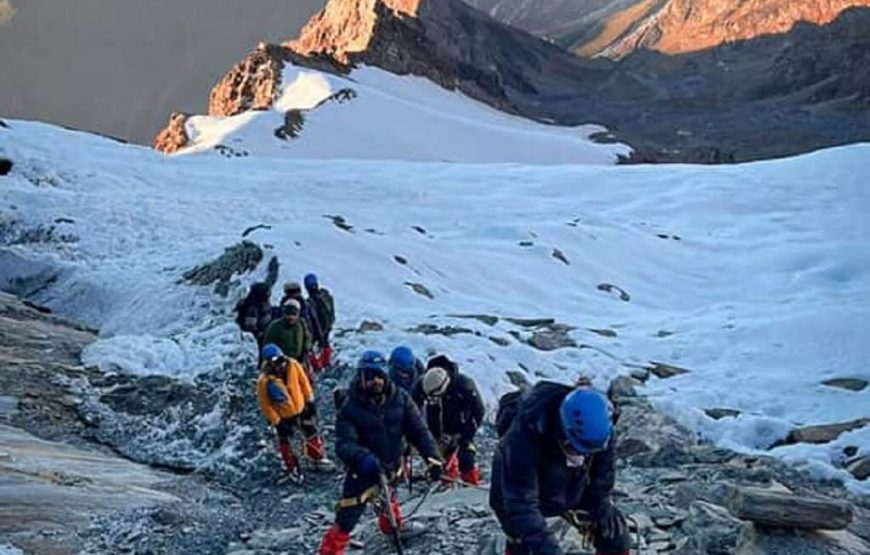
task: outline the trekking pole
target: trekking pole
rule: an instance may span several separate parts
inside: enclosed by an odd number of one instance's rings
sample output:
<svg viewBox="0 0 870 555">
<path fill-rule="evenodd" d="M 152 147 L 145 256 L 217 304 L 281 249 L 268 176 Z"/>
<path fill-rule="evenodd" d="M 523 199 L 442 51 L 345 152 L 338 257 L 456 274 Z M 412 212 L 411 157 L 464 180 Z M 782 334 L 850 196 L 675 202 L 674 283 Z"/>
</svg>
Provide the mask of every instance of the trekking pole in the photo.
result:
<svg viewBox="0 0 870 555">
<path fill-rule="evenodd" d="M 403 555 L 403 548 L 398 527 L 396 516 L 393 512 L 392 508 L 390 491 L 388 481 L 385 473 L 381 472 L 379 476 L 381 493 L 382 497 L 382 502 L 387 512 L 388 518 L 392 531 L 395 547 L 398 555 Z"/>
</svg>

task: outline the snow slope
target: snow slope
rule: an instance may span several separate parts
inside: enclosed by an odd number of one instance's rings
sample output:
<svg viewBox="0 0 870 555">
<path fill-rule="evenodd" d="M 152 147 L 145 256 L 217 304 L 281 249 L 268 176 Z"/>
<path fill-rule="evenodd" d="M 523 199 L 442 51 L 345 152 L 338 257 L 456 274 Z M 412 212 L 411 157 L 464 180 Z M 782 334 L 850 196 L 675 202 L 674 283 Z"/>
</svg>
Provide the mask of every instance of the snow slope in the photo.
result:
<svg viewBox="0 0 870 555">
<path fill-rule="evenodd" d="M 226 152 L 294 158 L 336 158 L 483 163 L 513 162 L 531 164 L 585 163 L 613 164 L 618 154 L 628 154 L 631 150 L 623 144 L 595 144 L 588 136 L 605 129 L 595 125 L 564 127 L 543 124 L 497 111 L 458 92 L 449 91 L 422 77 L 395 75 L 377 68 L 361 67 L 344 77 L 287 64 L 284 69 L 281 93 L 272 110 L 247 112 L 231 117 L 197 116 L 190 118 L 185 128 L 192 143 L 181 153 L 212 152 L 219 144 Z M 301 110 L 304 122 L 297 138 L 277 138 L 274 131 L 285 124 L 285 111 Z M 330 98 L 341 91 L 350 91 L 337 98 Z"/>
<path fill-rule="evenodd" d="M 243 286 L 264 275 L 262 267 L 222 300 L 206 288 L 179 284 L 181 273 L 222 253 L 251 225 L 269 224 L 249 236 L 281 259 L 281 282 L 314 270 L 337 297 L 340 328 L 356 329 L 364 319 L 382 322 L 384 331 L 336 339 L 340 359 L 351 361 L 366 347 L 388 350 L 401 341 L 422 352 L 445 350 L 479 381 L 489 403 L 510 387 L 505 371 L 525 371 L 530 378 L 571 379 L 584 372 L 599 382 L 654 360 L 690 369 L 689 373 L 670 379 L 651 378 L 647 389 L 666 409 L 710 439 L 741 450 L 765 449 L 797 423 L 816 424 L 870 416 L 870 390 L 851 392 L 819 385 L 828 377 L 870 377 L 870 225 L 866 216 L 869 206 L 870 145 L 852 145 L 788 159 L 734 166 L 476 165 L 371 161 L 310 161 L 262 157 L 164 156 L 149 150 L 39 124 L 11 120 L 9 129 L 0 129 L 0 153 L 17 162 L 11 175 L 0 180 L 0 233 L 5 249 L 49 270 L 54 279 L 32 299 L 100 327 L 102 339 L 86 351 L 86 360 L 108 369 L 187 376 L 216 369 L 240 344 L 239 334 L 228 315 Z M 845 434 L 831 445 L 785 447 L 772 452 L 832 474 L 846 444 L 870 455 L 870 428 Z M 517 340 L 529 331 L 504 317 L 551 318 L 574 327 L 570 335 L 580 347 L 543 352 Z M 407 332 L 421 323 L 469 329 L 451 337 Z M 715 407 L 738 408 L 742 416 L 712 421 L 700 409 Z M 484 314 L 500 317 L 495 325 L 455 315 Z M 598 287 L 606 282 L 626 290 L 628 300 Z M 340 230 L 327 215 L 342 215 L 353 230 Z M 416 293 L 409 284 L 423 284 L 434 298 Z M 870 493 L 870 484 L 852 482 L 852 488 Z M 18 270 L 6 266 L 4 279 Z M 553 256 L 557 248 L 568 264 Z"/>
</svg>

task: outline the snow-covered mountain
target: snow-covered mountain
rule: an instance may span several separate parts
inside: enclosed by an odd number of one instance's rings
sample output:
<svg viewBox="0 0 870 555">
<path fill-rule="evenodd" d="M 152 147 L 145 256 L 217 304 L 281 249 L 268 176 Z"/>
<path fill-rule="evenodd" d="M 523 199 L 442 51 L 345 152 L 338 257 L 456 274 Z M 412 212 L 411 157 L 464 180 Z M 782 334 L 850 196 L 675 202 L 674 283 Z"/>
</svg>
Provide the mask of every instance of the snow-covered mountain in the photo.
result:
<svg viewBox="0 0 870 555">
<path fill-rule="evenodd" d="M 280 156 L 166 155 L 84 134 L 18 120 L 0 129 L 0 153 L 15 163 L 2 183 L 0 211 L 4 287 L 101 329 L 101 339 L 86 350 L 86 362 L 111 370 L 189 376 L 218 369 L 242 341 L 229 313 L 247 284 L 264 276 L 266 263 L 228 282 L 229 297 L 184 282 L 184 272 L 216 257 L 246 236 L 281 261 L 279 282 L 314 270 L 337 297 L 340 329 L 370 329 L 362 341 L 336 338 L 339 360 L 352 361 L 364 348 L 388 349 L 401 341 L 424 353 L 429 349 L 448 351 L 479 381 L 489 404 L 510 387 L 509 370 L 529 379 L 570 379 L 583 372 L 602 385 L 612 376 L 660 363 L 689 370 L 672 378 L 651 378 L 646 387 L 660 405 L 709 439 L 742 450 L 766 450 L 798 424 L 817 424 L 866 418 L 870 390 L 852 391 L 821 385 L 828 378 L 868 379 L 870 307 L 870 236 L 865 215 L 870 206 L 865 180 L 870 164 L 870 145 L 853 145 L 789 159 L 735 166 L 474 165 L 373 160 L 295 160 Z M 771 452 L 849 481 L 841 466 L 846 445 L 870 454 L 870 430 L 865 425 L 828 444 L 775 447 Z M 713 420 L 704 409 L 733 408 L 740 415 Z M 867 483 L 851 482 L 853 489 L 867 491 Z M 205 142 L 208 119 L 198 124 Z M 378 74 L 362 72 L 360 83 Z"/>
<path fill-rule="evenodd" d="M 288 62 L 281 69 L 282 79 L 273 104 L 266 110 L 249 111 L 231 116 L 194 116 L 185 121 L 185 130 L 188 140 L 180 153 L 219 152 L 228 156 L 261 155 L 314 159 L 338 158 L 485 163 L 614 163 L 619 155 L 629 155 L 630 148 L 618 144 L 598 145 L 589 140 L 589 135 L 605 129 L 592 125 L 570 128 L 538 123 L 498 111 L 457 92 L 444 89 L 424 78 L 411 76 L 398 76 L 376 68 L 361 67 L 344 76 L 295 66 Z"/>
</svg>

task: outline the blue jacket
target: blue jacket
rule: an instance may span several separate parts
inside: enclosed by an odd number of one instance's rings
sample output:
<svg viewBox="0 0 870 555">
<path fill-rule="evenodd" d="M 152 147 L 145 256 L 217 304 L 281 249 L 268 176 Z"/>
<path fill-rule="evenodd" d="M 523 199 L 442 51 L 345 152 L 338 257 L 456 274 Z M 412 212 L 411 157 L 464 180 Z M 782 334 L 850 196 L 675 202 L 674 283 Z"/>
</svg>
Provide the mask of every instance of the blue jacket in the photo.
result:
<svg viewBox="0 0 870 555">
<path fill-rule="evenodd" d="M 568 468 L 565 456 L 559 444 L 561 434 L 558 411 L 562 401 L 573 387 L 547 381 L 538 383 L 523 397 L 516 416 L 506 434 L 500 442 L 493 456 L 490 504 L 508 536 L 522 542 L 535 555 L 562 555 L 558 543 L 547 529 L 545 517 L 559 516 L 569 510 L 578 509 L 596 511 L 612 491 L 615 480 L 615 442 L 612 438 L 607 450 L 592 456 L 582 468 Z"/>
<path fill-rule="evenodd" d="M 419 411 L 408 394 L 388 381 L 382 401 L 379 405 L 370 397 L 363 395 L 358 381 L 353 381 L 349 389 L 348 395 L 341 407 L 336 420 L 336 454 L 348 467 L 351 471 L 356 471 L 361 457 L 366 453 L 371 453 L 376 456 L 384 470 L 391 473 L 399 468 L 403 449 L 403 438 L 407 439 L 421 454 L 424 458 L 439 458 L 435 442 L 422 419 Z"/>
</svg>

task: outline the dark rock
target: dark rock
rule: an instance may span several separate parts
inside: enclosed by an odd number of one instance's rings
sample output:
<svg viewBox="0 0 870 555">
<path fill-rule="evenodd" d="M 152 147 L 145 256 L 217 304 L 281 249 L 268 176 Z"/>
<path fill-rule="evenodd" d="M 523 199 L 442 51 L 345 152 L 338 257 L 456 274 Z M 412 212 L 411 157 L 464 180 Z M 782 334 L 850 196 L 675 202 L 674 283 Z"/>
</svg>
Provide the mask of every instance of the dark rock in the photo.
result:
<svg viewBox="0 0 870 555">
<path fill-rule="evenodd" d="M 576 347 L 577 343 L 567 334 L 573 329 L 569 326 L 559 324 L 555 324 L 546 329 L 534 331 L 532 335 L 527 341 L 528 344 L 537 349 L 544 351 L 551 351 L 561 348 L 572 347 Z"/>
<path fill-rule="evenodd" d="M 415 225 L 411 227 L 413 228 L 412 229 L 423 235 L 426 235 L 427 233 L 425 229 L 420 226 Z"/>
<path fill-rule="evenodd" d="M 651 361 L 651 366 L 648 367 L 649 371 L 661 379 L 665 379 L 677 376 L 683 374 L 689 373 L 690 371 L 684 368 L 668 364 Z"/>
<path fill-rule="evenodd" d="M 413 291 L 419 295 L 426 297 L 430 299 L 434 299 L 435 297 L 428 288 L 423 285 L 419 283 L 413 282 L 405 282 L 404 284 L 410 287 Z"/>
<path fill-rule="evenodd" d="M 357 330 L 358 333 L 378 332 L 383 331 L 384 327 L 381 323 L 375 321 L 363 320 L 360 324 Z"/>
<path fill-rule="evenodd" d="M 479 321 L 489 326 L 493 326 L 497 324 L 499 320 L 499 318 L 495 316 L 482 314 L 448 314 L 447 316 L 453 318 L 470 319 L 474 319 Z"/>
<path fill-rule="evenodd" d="M 870 418 L 864 418 L 846 422 L 821 425 L 800 427 L 792 430 L 781 444 L 788 445 L 798 443 L 811 443 L 816 444 L 827 443 L 834 440 L 843 433 L 864 427 L 870 422 Z"/>
<path fill-rule="evenodd" d="M 741 413 L 739 410 L 726 408 L 708 408 L 703 411 L 711 418 L 715 420 L 719 420 L 723 418 L 730 417 L 738 417 Z"/>
<path fill-rule="evenodd" d="M 553 257 L 562 262 L 566 265 L 570 265 L 570 263 L 567 258 L 561 250 L 557 248 L 553 248 L 552 255 Z"/>
<path fill-rule="evenodd" d="M 510 382 L 515 386 L 521 390 L 526 390 L 531 389 L 532 385 L 528 378 L 526 373 L 514 370 L 506 370 L 506 375 Z"/>
<path fill-rule="evenodd" d="M 519 246 L 524 247 L 531 247 L 535 244 L 531 241 L 520 241 L 518 244 Z"/>
<path fill-rule="evenodd" d="M 394 260 L 398 263 L 402 265 L 407 265 L 408 261 L 405 257 L 398 255 L 394 255 Z"/>
<path fill-rule="evenodd" d="M 603 337 L 613 338 L 618 337 L 618 333 L 615 330 L 607 329 L 587 328 L 587 330 Z"/>
<path fill-rule="evenodd" d="M 477 334 L 474 330 L 467 328 L 451 326 L 440 326 L 432 324 L 421 324 L 413 328 L 406 329 L 407 332 L 412 333 L 418 333 L 426 335 L 441 335 L 447 337 L 462 334 Z"/>
<path fill-rule="evenodd" d="M 353 233 L 353 226 L 349 224 L 343 216 L 339 215 L 324 215 L 325 218 L 332 220 L 333 224 L 340 229 L 349 233 Z"/>
<path fill-rule="evenodd" d="M 836 378 L 824 381 L 822 384 L 829 387 L 844 389 L 857 392 L 865 389 L 868 385 L 868 381 L 860 378 Z"/>
<path fill-rule="evenodd" d="M 550 326 L 556 323 L 554 318 L 515 318 L 505 317 L 504 319 L 509 322 L 524 327 L 533 327 Z"/>
<path fill-rule="evenodd" d="M 8 175 L 11 171 L 14 165 L 12 161 L 8 159 L 4 158 L 0 158 L 0 176 Z"/>
<path fill-rule="evenodd" d="M 608 390 L 608 397 L 612 400 L 616 400 L 628 397 L 637 397 L 637 392 L 634 388 L 643 384 L 642 383 L 628 376 L 619 376 L 610 382 Z"/>
<path fill-rule="evenodd" d="M 624 302 L 629 302 L 631 298 L 629 293 L 623 289 L 619 287 L 612 284 L 606 283 L 602 283 L 597 286 L 597 289 L 609 293 L 614 291 L 618 292 L 620 300 Z"/>
<path fill-rule="evenodd" d="M 9 127 L 9 126 L 4 120 L 0 119 L 0 128 L 8 129 Z"/>
<path fill-rule="evenodd" d="M 489 336 L 488 339 L 497 345 L 502 347 L 506 347 L 510 345 L 511 343 L 508 339 L 494 336 Z"/>
<path fill-rule="evenodd" d="M 182 281 L 195 285 L 206 285 L 215 284 L 215 292 L 223 296 L 227 295 L 229 282 L 233 275 L 240 274 L 253 271 L 262 260 L 263 252 L 259 246 L 249 241 L 242 242 L 226 249 L 223 254 L 213 261 L 195 267 L 182 275 Z"/>
<path fill-rule="evenodd" d="M 843 454 L 847 457 L 853 457 L 857 454 L 859 450 L 857 446 L 853 446 L 849 445 L 851 446 L 845 446 L 843 449 Z"/>
<path fill-rule="evenodd" d="M 870 456 L 863 456 L 849 463 L 846 468 L 857 480 L 866 480 L 870 475 Z"/>
<path fill-rule="evenodd" d="M 284 121 L 283 125 L 275 129 L 274 132 L 275 137 L 284 140 L 288 140 L 298 138 L 304 128 L 305 120 L 302 110 L 293 109 L 285 112 Z"/>
<path fill-rule="evenodd" d="M 245 229 L 242 233 L 242 238 L 246 238 L 250 234 L 255 231 L 260 229 L 264 229 L 268 230 L 272 229 L 272 226 L 268 224 L 256 224 L 258 225 L 251 226 Z"/>
<path fill-rule="evenodd" d="M 703 501 L 696 501 L 690 505 L 688 516 L 682 525 L 682 529 L 687 533 L 689 540 L 682 548 L 675 553 L 679 555 L 736 555 L 751 546 L 755 536 L 752 525 L 741 521 L 731 516 L 725 508 Z"/>
<path fill-rule="evenodd" d="M 650 375 L 650 371 L 644 368 L 635 369 L 631 370 L 630 375 L 635 379 L 643 383 L 647 381 Z"/>
</svg>

